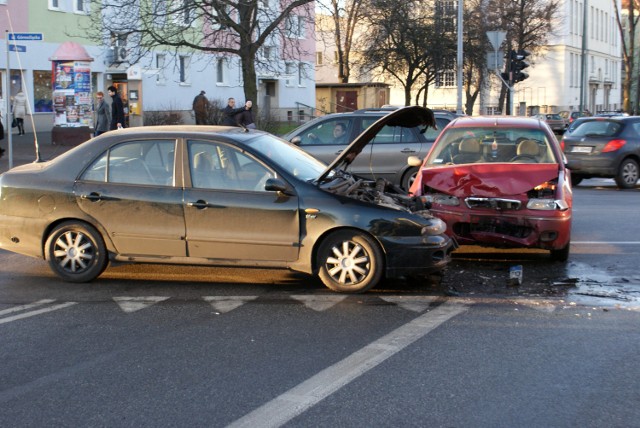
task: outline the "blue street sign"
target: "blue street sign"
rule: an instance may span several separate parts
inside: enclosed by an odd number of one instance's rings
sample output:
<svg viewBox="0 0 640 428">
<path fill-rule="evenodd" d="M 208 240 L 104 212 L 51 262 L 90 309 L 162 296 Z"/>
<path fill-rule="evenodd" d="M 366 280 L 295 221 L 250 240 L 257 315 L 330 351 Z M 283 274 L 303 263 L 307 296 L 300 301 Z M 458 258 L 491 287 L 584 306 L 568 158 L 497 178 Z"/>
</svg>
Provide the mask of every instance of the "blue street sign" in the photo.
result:
<svg viewBox="0 0 640 428">
<path fill-rule="evenodd" d="M 9 32 L 9 40 L 24 41 L 42 41 L 43 39 L 43 34 L 41 33 L 13 33 Z"/>
<path fill-rule="evenodd" d="M 9 51 L 20 52 L 26 52 L 26 47 L 27 46 L 10 44 L 9 47 Z"/>
</svg>

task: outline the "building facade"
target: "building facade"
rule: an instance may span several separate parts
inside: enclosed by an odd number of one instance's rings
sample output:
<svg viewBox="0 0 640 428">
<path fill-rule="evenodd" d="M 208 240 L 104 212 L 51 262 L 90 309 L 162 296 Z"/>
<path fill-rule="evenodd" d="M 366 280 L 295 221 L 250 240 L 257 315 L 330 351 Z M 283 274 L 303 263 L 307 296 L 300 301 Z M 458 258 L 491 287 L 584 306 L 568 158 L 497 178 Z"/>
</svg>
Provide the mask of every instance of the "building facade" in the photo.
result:
<svg viewBox="0 0 640 428">
<path fill-rule="evenodd" d="M 52 95 L 55 84 L 51 58 L 62 43 L 72 41 L 80 44 L 93 59 L 90 63 L 91 94 L 113 85 L 117 87 L 127 106 L 131 108 L 130 124 L 134 126 L 143 124 L 144 112 L 169 111 L 181 112 L 184 123 L 195 123 L 191 108 L 193 99 L 203 89 L 210 100 L 217 100 L 224 105 L 230 96 L 244 103 L 244 88 L 239 58 L 218 58 L 206 53 L 188 53 L 177 55 L 159 49 L 132 64 L 128 56 L 129 48 L 121 39 L 114 38 L 104 45 L 99 45 L 83 36 L 81 29 L 90 23 L 90 14 L 101 12 L 91 9 L 97 3 L 87 0 L 0 0 L 0 31 L 0 43 L 6 47 L 0 55 L 0 107 L 4 116 L 9 100 L 22 89 L 28 97 L 31 116 L 26 119 L 28 132 L 32 128 L 31 121 L 37 130 L 51 130 L 55 117 Z M 260 108 L 266 108 L 277 121 L 312 114 L 315 101 L 313 15 L 311 21 L 299 26 L 296 36 L 307 55 L 287 58 L 276 49 L 263 49 L 259 55 L 273 55 L 272 60 L 282 65 L 268 70 L 257 70 L 258 99 L 252 101 Z M 40 33 L 43 40 L 23 40 L 7 43 L 6 33 Z"/>
</svg>

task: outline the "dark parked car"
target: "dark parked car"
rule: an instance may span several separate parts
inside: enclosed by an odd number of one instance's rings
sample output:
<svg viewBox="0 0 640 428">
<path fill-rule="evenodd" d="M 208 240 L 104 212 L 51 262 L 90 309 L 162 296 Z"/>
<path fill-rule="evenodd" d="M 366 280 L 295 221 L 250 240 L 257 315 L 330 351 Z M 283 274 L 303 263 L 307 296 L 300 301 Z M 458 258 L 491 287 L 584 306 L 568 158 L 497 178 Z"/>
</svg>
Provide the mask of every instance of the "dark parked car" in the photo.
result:
<svg viewBox="0 0 640 428">
<path fill-rule="evenodd" d="M 579 126 L 563 137 L 561 145 L 567 159 L 578 164 L 572 170 L 572 179 L 573 185 L 577 185 L 585 178 L 597 177 L 614 178 L 619 188 L 633 188 L 639 179 L 640 149 L 640 116 L 618 116 L 616 117 L 593 117 L 582 120 Z"/>
<path fill-rule="evenodd" d="M 72 149 L 53 160 L 16 167 L 0 176 L 0 249 L 46 259 L 53 271 L 65 281 L 82 282 L 94 280 L 106 269 L 109 261 L 284 268 L 318 275 L 328 288 L 342 292 L 363 292 L 375 286 L 384 276 L 425 275 L 443 269 L 450 259 L 453 242 L 444 234 L 445 224 L 430 214 L 420 199 L 399 192 L 383 178 L 372 182 L 346 172 L 353 158 L 366 153 L 365 146 L 382 129 L 392 126 L 433 126 L 433 114 L 427 109 L 413 107 L 397 110 L 373 124 L 328 167 L 288 142 L 263 132 L 232 127 L 191 126 L 138 127 L 106 133 Z"/>
<path fill-rule="evenodd" d="M 351 164 L 351 170 L 354 174 L 373 179 L 383 177 L 407 191 L 415 178 L 418 169 L 407 165 L 407 158 L 413 155 L 424 159 L 439 132 L 454 118 L 449 114 L 435 113 L 437 129 L 424 127 L 402 128 L 388 126 L 382 129 L 362 154 Z M 346 113 L 336 113 L 317 118 L 300 126 L 283 137 L 323 162 L 329 163 L 366 129 L 377 120 L 395 110 L 395 106 L 378 109 L 364 109 Z"/>
<path fill-rule="evenodd" d="M 555 133 L 563 133 L 565 130 L 568 124 L 563 117 L 558 114 L 538 114 L 532 117 L 545 121 L 554 132 Z"/>
<path fill-rule="evenodd" d="M 572 212 L 572 192 L 567 170 L 557 140 L 547 125 L 534 118 L 494 117 L 457 118 L 443 130 L 424 162 L 411 190 L 412 195 L 425 197 L 432 205 L 431 211 L 447 223 L 447 232 L 461 244 L 506 247 L 540 248 L 549 250 L 553 259 L 563 261 L 569 256 Z"/>
</svg>

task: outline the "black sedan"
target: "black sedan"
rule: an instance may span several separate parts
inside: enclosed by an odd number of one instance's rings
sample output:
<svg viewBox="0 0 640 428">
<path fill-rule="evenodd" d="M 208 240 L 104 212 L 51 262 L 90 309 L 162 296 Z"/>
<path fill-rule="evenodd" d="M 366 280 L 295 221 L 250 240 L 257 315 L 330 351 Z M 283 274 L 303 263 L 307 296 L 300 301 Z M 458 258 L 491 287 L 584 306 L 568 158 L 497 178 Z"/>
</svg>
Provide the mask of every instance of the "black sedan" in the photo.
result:
<svg viewBox="0 0 640 428">
<path fill-rule="evenodd" d="M 109 261 L 284 268 L 318 275 L 326 286 L 338 292 L 363 292 L 375 286 L 383 277 L 418 276 L 442 270 L 449 261 L 453 245 L 441 220 L 432 216 L 419 198 L 411 198 L 384 180 L 365 180 L 346 172 L 355 157 L 383 126 L 434 125 L 432 111 L 412 106 L 385 116 L 364 132 L 328 167 L 289 143 L 264 132 L 230 127 L 187 126 L 143 127 L 110 132 L 89 141 L 50 161 L 20 166 L 0 175 L 0 249 L 46 259 L 54 273 L 69 282 L 93 281 L 107 268 Z"/>
<path fill-rule="evenodd" d="M 563 136 L 561 144 L 566 157 L 574 165 L 571 172 L 572 184 L 577 186 L 583 179 L 594 177 L 614 178 L 619 188 L 634 188 L 639 178 L 640 148 L 640 116 L 619 117 L 595 117 L 585 118 L 574 128 Z"/>
</svg>

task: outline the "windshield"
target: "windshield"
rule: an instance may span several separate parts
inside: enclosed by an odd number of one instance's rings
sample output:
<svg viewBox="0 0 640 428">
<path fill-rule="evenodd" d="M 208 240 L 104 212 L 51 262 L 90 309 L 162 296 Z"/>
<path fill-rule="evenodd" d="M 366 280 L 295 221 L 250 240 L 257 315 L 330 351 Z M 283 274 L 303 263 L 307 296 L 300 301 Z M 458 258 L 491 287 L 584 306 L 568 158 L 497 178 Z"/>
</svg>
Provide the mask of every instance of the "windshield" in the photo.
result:
<svg viewBox="0 0 640 428">
<path fill-rule="evenodd" d="M 539 129 L 499 127 L 458 128 L 454 127 L 444 131 L 440 138 L 427 157 L 426 165 L 439 165 L 495 162 L 510 163 L 557 163 L 551 144 L 556 144 L 547 138 L 546 133 Z"/>
<path fill-rule="evenodd" d="M 248 142 L 248 144 L 255 150 L 270 159 L 284 170 L 301 180 L 306 181 L 310 181 L 318 178 L 327 166 L 295 146 L 273 136 L 264 134 Z"/>
<path fill-rule="evenodd" d="M 571 135 L 575 137 L 594 136 L 611 137 L 617 134 L 623 126 L 620 123 L 606 120 L 591 120 L 580 123 L 573 131 Z"/>
</svg>

